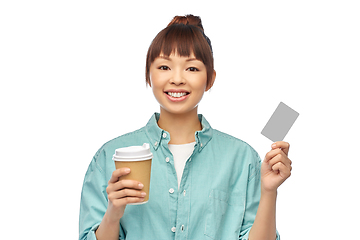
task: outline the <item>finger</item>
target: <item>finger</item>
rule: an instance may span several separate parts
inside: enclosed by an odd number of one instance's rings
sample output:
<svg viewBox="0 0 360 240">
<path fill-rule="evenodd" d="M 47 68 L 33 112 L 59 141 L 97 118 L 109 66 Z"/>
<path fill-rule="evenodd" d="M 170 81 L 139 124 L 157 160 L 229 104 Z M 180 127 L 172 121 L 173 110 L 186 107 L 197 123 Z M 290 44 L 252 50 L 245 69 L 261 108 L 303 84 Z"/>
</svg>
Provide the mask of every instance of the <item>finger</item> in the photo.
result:
<svg viewBox="0 0 360 240">
<path fill-rule="evenodd" d="M 126 175 L 130 173 L 130 168 L 121 168 L 114 170 L 111 177 L 108 183 L 111 184 L 109 183 L 114 183 L 118 181 L 120 177 Z"/>
<path fill-rule="evenodd" d="M 108 196 L 109 200 L 113 201 L 117 199 L 125 198 L 129 197 L 144 198 L 146 195 L 146 193 L 139 190 L 131 189 L 123 189 L 120 191 L 111 192 Z"/>
<path fill-rule="evenodd" d="M 121 206 L 133 203 L 139 203 L 144 201 L 144 198 L 132 197 L 128 197 L 124 198 L 118 199 L 114 201 L 114 204 L 117 205 Z"/>
<path fill-rule="evenodd" d="M 281 149 L 277 148 L 275 149 L 274 149 L 268 152 L 265 156 L 265 157 L 264 161 L 267 162 L 273 158 L 278 155 L 284 155 L 285 157 L 285 154 Z"/>
<path fill-rule="evenodd" d="M 139 190 L 143 188 L 143 184 L 140 182 L 132 180 L 123 180 L 113 183 L 109 183 L 108 188 L 107 186 L 106 191 L 109 195 L 112 192 L 118 191 L 123 189 L 126 188 L 131 189 L 135 189 Z"/>
<path fill-rule="evenodd" d="M 279 162 L 283 163 L 287 168 L 292 169 L 291 164 L 291 160 L 284 155 L 284 153 L 280 154 L 279 154 L 275 156 L 269 161 L 269 165 L 272 166 L 278 163 Z"/>
<path fill-rule="evenodd" d="M 274 171 L 278 171 L 279 175 L 283 178 L 285 179 L 289 177 L 291 174 L 291 170 L 285 166 L 282 162 L 280 162 L 276 163 L 276 164 L 272 166 L 272 170 Z"/>
<path fill-rule="evenodd" d="M 140 189 L 139 190 L 143 188 L 143 184 L 141 182 L 133 180 L 129 180 L 125 179 L 117 182 L 113 184 L 115 190 L 120 190 L 125 188 L 138 189 Z"/>
<path fill-rule="evenodd" d="M 290 148 L 290 144 L 287 142 L 281 141 L 277 141 L 279 142 L 276 142 L 271 145 L 272 149 L 280 148 L 286 155 L 288 155 L 289 149 Z"/>
</svg>

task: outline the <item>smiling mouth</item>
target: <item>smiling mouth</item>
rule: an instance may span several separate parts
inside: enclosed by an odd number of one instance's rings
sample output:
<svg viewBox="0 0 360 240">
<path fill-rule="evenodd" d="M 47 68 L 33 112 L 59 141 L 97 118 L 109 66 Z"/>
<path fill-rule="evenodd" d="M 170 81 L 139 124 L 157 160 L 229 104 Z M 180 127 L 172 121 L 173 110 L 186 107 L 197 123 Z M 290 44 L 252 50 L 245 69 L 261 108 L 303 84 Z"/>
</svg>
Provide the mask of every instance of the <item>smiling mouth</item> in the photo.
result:
<svg viewBox="0 0 360 240">
<path fill-rule="evenodd" d="M 166 94 L 170 96 L 175 98 L 179 98 L 185 96 L 189 94 L 188 92 L 165 92 Z"/>
</svg>

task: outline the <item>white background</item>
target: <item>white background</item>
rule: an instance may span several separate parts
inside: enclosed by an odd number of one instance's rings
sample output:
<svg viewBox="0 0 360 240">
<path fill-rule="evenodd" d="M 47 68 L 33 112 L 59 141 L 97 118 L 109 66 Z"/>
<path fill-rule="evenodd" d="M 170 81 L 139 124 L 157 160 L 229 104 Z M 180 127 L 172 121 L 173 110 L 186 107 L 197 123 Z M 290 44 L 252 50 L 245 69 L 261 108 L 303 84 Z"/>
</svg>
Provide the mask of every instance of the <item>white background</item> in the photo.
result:
<svg viewBox="0 0 360 240">
<path fill-rule="evenodd" d="M 277 208 L 277 226 L 283 240 L 312 239 L 354 239 L 358 237 L 359 213 L 359 134 L 360 26 L 359 1 L 331 1 L 308 0 L 300 1 L 221 1 L 147 1 L 143 3 L 135 1 L 1 1 L 0 6 L 0 97 L 1 199 L 0 210 L 2 218 L 1 235 L 11 239 L 22 239 L 27 236 L 43 239 L 77 239 L 80 196 L 84 174 L 94 154 L 105 142 L 122 134 L 142 127 L 159 107 L 150 88 L 145 86 L 145 58 L 148 47 L 157 33 L 166 26 L 173 16 L 191 13 L 202 18 L 205 32 L 212 41 L 217 79 L 212 90 L 204 96 L 199 108 L 213 127 L 246 141 L 256 149 L 262 157 L 270 150 L 271 141 L 259 134 L 281 100 L 301 114 L 284 140 L 291 143 L 289 156 L 293 163 L 293 174 L 279 189 Z"/>
</svg>

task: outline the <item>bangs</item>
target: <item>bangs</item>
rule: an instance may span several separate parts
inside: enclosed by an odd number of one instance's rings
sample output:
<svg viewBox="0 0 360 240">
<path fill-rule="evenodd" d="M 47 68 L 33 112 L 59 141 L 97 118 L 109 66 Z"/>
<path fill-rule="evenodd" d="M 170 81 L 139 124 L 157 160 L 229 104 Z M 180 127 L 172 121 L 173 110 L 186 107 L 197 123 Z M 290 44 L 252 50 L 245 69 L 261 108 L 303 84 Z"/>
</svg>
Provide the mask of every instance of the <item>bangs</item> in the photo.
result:
<svg viewBox="0 0 360 240">
<path fill-rule="evenodd" d="M 201 30 L 197 27 L 192 25 L 178 24 L 173 24 L 162 30 L 155 38 L 150 46 L 147 54 L 146 69 L 146 80 L 148 83 L 150 82 L 149 75 L 150 66 L 153 61 L 162 54 L 168 57 L 172 54 L 177 54 L 182 57 L 189 57 L 193 53 L 196 59 L 203 62 L 207 69 L 207 76 L 209 81 L 209 72 L 212 73 L 213 69 L 213 58 L 212 54 L 211 49 Z"/>
<path fill-rule="evenodd" d="M 172 54 L 178 53 L 177 54 L 182 57 L 189 57 L 192 52 L 198 60 L 202 60 L 197 56 L 196 56 L 195 52 L 201 52 L 195 50 L 199 48 L 199 46 L 193 46 L 196 45 L 200 45 L 196 43 L 202 40 L 198 38 L 199 31 L 192 26 L 187 26 L 183 24 L 176 25 L 171 25 L 168 29 L 168 31 L 164 31 L 163 36 L 159 36 L 159 42 L 154 44 L 154 50 L 151 58 L 154 57 L 153 60 L 161 54 L 161 53 L 168 57 Z"/>
</svg>

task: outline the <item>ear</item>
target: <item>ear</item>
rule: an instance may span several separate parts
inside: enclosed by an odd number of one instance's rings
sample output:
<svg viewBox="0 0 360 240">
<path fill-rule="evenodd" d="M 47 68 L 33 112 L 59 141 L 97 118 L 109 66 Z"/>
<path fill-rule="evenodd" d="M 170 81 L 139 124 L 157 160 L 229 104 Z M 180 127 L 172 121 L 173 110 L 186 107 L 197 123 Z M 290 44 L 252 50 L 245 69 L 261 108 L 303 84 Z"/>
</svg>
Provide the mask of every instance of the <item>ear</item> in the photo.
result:
<svg viewBox="0 0 360 240">
<path fill-rule="evenodd" d="M 211 88 L 213 85 L 215 81 L 216 76 L 216 72 L 214 69 L 211 80 L 207 85 L 206 89 L 205 90 L 206 92 L 211 89 Z"/>
</svg>

